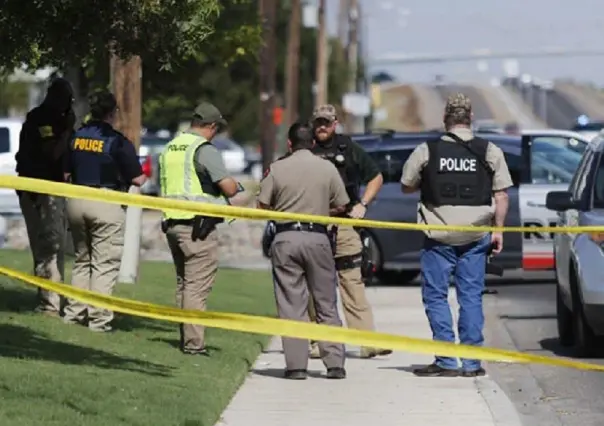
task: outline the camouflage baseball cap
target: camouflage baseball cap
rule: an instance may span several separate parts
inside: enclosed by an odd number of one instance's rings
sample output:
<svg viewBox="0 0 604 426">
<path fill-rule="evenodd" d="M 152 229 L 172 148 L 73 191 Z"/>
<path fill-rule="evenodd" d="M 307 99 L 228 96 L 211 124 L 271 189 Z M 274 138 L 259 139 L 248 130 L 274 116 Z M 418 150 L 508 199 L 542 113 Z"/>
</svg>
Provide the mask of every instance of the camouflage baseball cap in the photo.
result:
<svg viewBox="0 0 604 426">
<path fill-rule="evenodd" d="M 471 101 L 467 96 L 462 93 L 456 93 L 449 96 L 445 108 L 445 116 L 455 118 L 462 118 L 466 117 L 470 115 L 472 111 Z"/>
<path fill-rule="evenodd" d="M 315 108 L 313 112 L 312 119 L 313 121 L 317 119 L 325 119 L 331 121 L 335 121 L 337 118 L 337 113 L 336 109 L 333 105 L 329 104 L 324 104 L 326 105 L 321 105 Z"/>
<path fill-rule="evenodd" d="M 216 123 L 223 127 L 227 125 L 227 121 L 222 115 L 220 111 L 212 104 L 208 102 L 201 102 L 195 109 L 193 113 L 194 117 L 199 118 L 204 124 Z"/>
</svg>

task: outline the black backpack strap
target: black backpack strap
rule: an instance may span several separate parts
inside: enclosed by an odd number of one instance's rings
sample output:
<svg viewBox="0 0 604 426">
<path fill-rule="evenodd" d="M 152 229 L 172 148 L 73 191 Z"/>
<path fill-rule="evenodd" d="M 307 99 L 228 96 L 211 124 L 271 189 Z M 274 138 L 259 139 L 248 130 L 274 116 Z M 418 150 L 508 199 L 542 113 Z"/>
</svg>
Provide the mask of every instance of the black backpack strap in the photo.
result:
<svg viewBox="0 0 604 426">
<path fill-rule="evenodd" d="M 449 137 L 453 139 L 460 145 L 470 152 L 471 154 L 475 156 L 482 166 L 492 175 L 494 174 L 494 171 L 486 161 L 484 161 L 480 155 L 470 147 L 468 141 L 465 141 L 453 133 L 451 132 L 446 132 L 444 135 Z M 488 144 L 490 142 L 484 141 Z"/>
</svg>

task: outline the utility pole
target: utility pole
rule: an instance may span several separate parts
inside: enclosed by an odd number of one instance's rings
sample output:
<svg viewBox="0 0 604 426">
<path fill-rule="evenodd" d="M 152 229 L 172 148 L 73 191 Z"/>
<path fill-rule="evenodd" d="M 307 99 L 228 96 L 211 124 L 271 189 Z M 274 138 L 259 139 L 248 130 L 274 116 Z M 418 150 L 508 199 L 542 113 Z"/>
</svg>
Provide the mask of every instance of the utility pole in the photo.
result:
<svg viewBox="0 0 604 426">
<path fill-rule="evenodd" d="M 124 61 L 112 54 L 110 66 L 111 84 L 119 108 L 117 119 L 116 128 L 124 134 L 133 144 L 137 153 L 139 148 L 142 122 L 142 75 L 141 58 L 136 56 Z M 134 284 L 137 280 L 140 255 L 140 246 L 142 218 L 142 209 L 138 207 L 128 206 L 126 216 L 123 252 L 119 277 L 119 283 Z M 140 194 L 140 188 L 131 185 L 129 193 Z"/>
<path fill-rule="evenodd" d="M 338 14 L 338 29 L 337 27 L 338 38 L 343 46 L 346 44 L 347 34 L 347 30 L 350 5 L 350 0 L 340 0 Z"/>
<path fill-rule="evenodd" d="M 349 73 L 348 88 L 348 93 L 356 93 L 358 88 L 358 62 L 359 58 L 358 39 L 358 18 L 359 20 L 358 0 L 349 0 L 348 19 L 349 19 L 347 52 Z M 356 131 L 356 122 L 358 118 L 352 114 L 348 114 L 346 126 L 348 132 L 351 133 Z"/>
<path fill-rule="evenodd" d="M 318 0 L 318 22 L 317 45 L 317 56 L 315 106 L 316 106 L 328 103 L 328 39 L 326 27 L 325 11 L 326 5 L 326 0 Z"/>
<path fill-rule="evenodd" d="M 298 117 L 299 71 L 300 37 L 301 25 L 301 0 L 292 0 L 291 5 L 291 13 L 289 27 L 285 80 L 285 99 L 286 103 L 285 110 L 285 118 L 284 123 L 287 129 Z"/>
<path fill-rule="evenodd" d="M 274 158 L 274 148 L 276 137 L 276 127 L 273 121 L 273 113 L 275 106 L 276 62 L 276 42 L 275 37 L 276 17 L 278 0 L 259 0 L 259 13 L 262 25 L 262 33 L 263 43 L 260 54 L 260 98 L 261 102 L 260 113 L 260 138 L 263 170 L 268 169 Z"/>
</svg>

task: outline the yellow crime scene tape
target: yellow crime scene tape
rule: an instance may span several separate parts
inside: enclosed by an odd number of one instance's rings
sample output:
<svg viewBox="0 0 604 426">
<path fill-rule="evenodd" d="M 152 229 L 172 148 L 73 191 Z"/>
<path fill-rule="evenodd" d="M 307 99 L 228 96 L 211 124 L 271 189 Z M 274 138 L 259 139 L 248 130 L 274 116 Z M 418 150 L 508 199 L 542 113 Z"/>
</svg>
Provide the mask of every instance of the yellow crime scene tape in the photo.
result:
<svg viewBox="0 0 604 426">
<path fill-rule="evenodd" d="M 542 356 L 493 348 L 471 346 L 360 330 L 264 317 L 231 313 L 205 312 L 180 309 L 100 294 L 58 283 L 0 266 L 0 274 L 13 278 L 78 301 L 124 314 L 179 323 L 191 323 L 210 327 L 275 336 L 282 336 L 320 341 L 328 341 L 435 355 L 503 362 L 531 363 L 593 371 L 604 371 L 604 365 L 600 365 L 560 358 Z M 230 206 L 217 205 L 187 201 L 177 201 L 66 184 L 11 176 L 0 176 L 0 187 L 72 198 L 78 198 L 162 210 L 182 210 L 205 215 L 234 217 L 244 219 L 271 220 L 283 219 L 327 224 L 336 224 L 406 230 L 422 230 L 428 227 L 415 224 L 349 219 L 285 213 Z M 525 228 L 466 227 L 450 226 L 434 227 L 428 229 L 472 231 L 493 231 L 524 232 Z M 558 232 L 586 232 L 603 231 L 604 227 L 582 227 L 580 231 L 574 228 L 550 228 Z"/>
<path fill-rule="evenodd" d="M 57 283 L 25 273 L 0 266 L 0 273 L 7 276 L 88 304 L 126 314 L 154 319 L 180 323 L 189 323 L 235 331 L 282 336 L 320 341 L 328 341 L 428 354 L 477 359 L 500 362 L 534 363 L 586 370 L 604 371 L 604 366 L 559 358 L 548 357 L 492 348 L 471 346 L 388 334 L 370 331 L 364 331 L 332 326 L 242 314 L 186 310 L 111 296 L 103 295 L 64 284 Z"/>
</svg>

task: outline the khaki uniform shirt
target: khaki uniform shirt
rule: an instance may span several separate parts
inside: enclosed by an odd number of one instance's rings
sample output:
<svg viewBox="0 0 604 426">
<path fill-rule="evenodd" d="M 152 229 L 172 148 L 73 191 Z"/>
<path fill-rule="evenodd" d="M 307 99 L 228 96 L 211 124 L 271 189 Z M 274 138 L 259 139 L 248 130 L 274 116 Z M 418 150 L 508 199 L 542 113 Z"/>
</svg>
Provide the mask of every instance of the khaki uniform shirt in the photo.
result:
<svg viewBox="0 0 604 426">
<path fill-rule="evenodd" d="M 432 225 L 492 226 L 494 217 L 494 203 L 490 206 L 455 206 L 445 205 L 438 207 L 424 204 L 420 202 L 418 206 L 418 223 Z M 514 186 L 502 150 L 493 143 L 489 143 L 486 153 L 486 161 L 494 172 L 492 187 L 493 191 L 501 191 Z M 402 184 L 409 187 L 416 187 L 420 186 L 422 169 L 427 165 L 429 157 L 429 151 L 427 143 L 423 143 L 416 148 L 406 162 L 403 168 L 401 180 Z M 443 243 L 453 245 L 463 245 L 477 241 L 483 237 L 486 233 L 449 231 L 424 231 L 428 237 Z M 450 131 L 466 142 L 474 137 L 470 129 L 464 128 L 458 128 Z M 443 140 L 452 143 L 458 143 L 444 135 Z"/>
<path fill-rule="evenodd" d="M 276 211 L 329 216 L 330 208 L 347 205 L 350 201 L 343 182 L 336 168 L 330 161 L 320 158 L 308 150 L 302 149 L 295 152 L 291 155 L 271 164 L 270 169 L 261 182 L 258 197 L 259 202 L 269 206 Z"/>
</svg>

